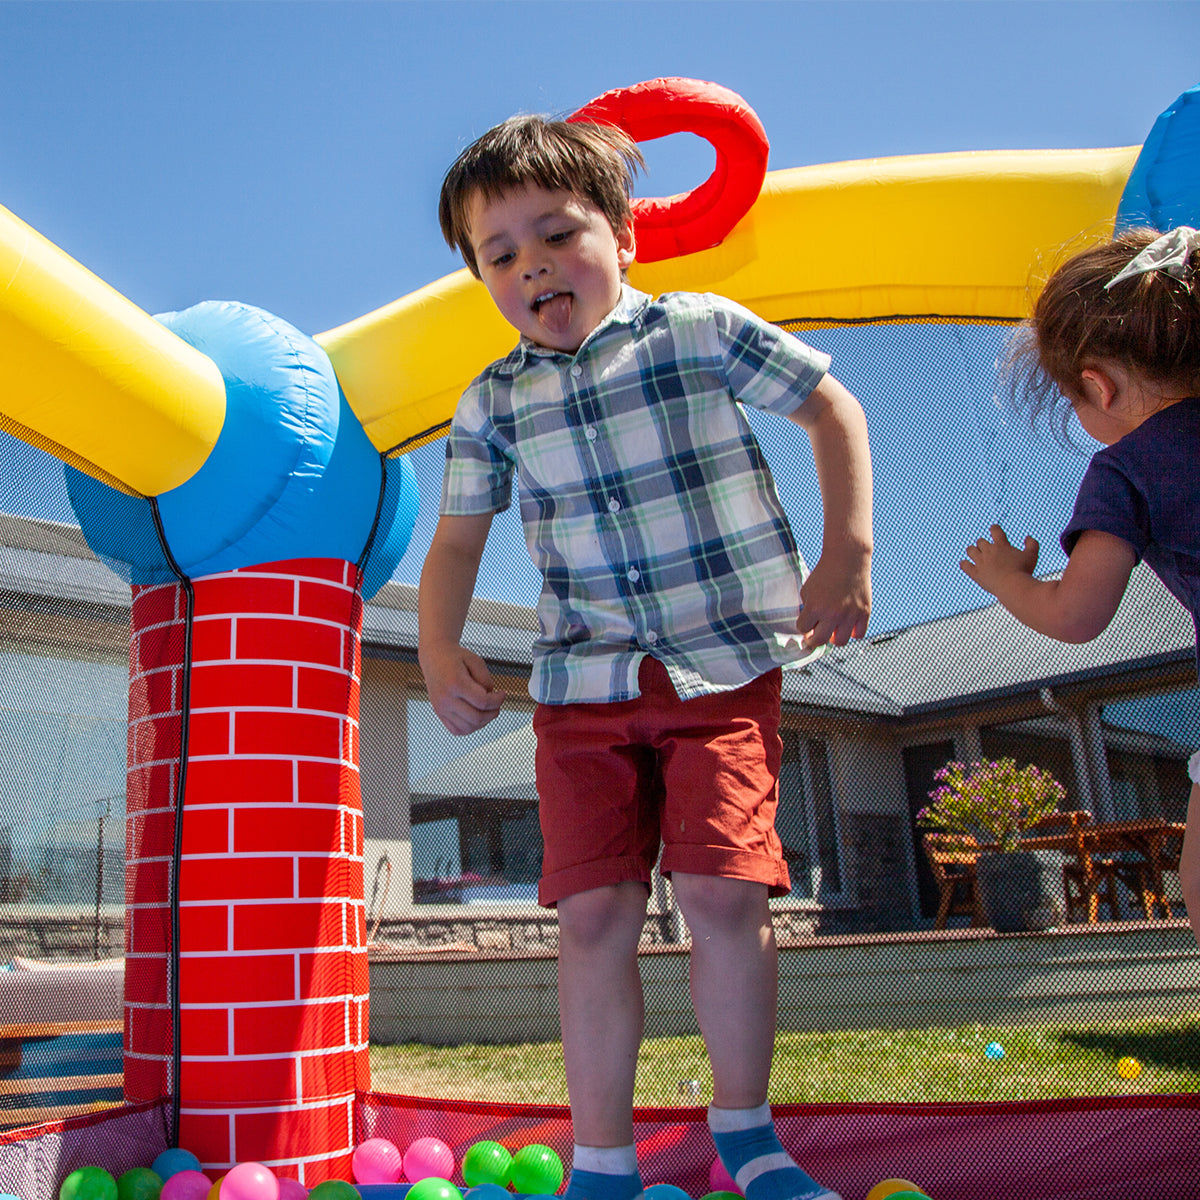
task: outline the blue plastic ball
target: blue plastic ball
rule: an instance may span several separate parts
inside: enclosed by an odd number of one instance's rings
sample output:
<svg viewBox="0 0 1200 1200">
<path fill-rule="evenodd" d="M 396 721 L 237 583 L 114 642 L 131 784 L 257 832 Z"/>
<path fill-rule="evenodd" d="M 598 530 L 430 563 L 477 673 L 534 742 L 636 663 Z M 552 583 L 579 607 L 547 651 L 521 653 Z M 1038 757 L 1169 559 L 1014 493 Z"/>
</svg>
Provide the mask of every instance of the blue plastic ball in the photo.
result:
<svg viewBox="0 0 1200 1200">
<path fill-rule="evenodd" d="M 197 1156 L 190 1151 L 182 1148 L 171 1148 L 161 1152 L 152 1164 L 152 1169 L 164 1182 L 173 1175 L 184 1170 L 201 1171 L 201 1165 Z"/>
<path fill-rule="evenodd" d="M 465 1194 L 466 1200 L 512 1200 L 512 1193 L 506 1188 L 497 1183 L 485 1182 L 469 1188 Z"/>
<path fill-rule="evenodd" d="M 1005 1051 L 1002 1045 L 997 1042 L 991 1042 L 986 1047 L 984 1052 L 986 1057 L 990 1060 L 997 1060 L 1002 1059 L 1005 1055 Z"/>
<path fill-rule="evenodd" d="M 677 1186 L 665 1183 L 658 1183 L 645 1188 L 644 1193 L 646 1200 L 691 1200 L 689 1194 L 683 1189 Z"/>
</svg>

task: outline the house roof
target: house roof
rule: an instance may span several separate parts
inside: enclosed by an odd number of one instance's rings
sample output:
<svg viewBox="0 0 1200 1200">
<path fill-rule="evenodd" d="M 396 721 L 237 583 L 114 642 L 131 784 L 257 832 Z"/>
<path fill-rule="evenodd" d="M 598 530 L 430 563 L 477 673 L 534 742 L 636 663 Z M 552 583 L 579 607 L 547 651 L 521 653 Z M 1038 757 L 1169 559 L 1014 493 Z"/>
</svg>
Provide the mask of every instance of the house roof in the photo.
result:
<svg viewBox="0 0 1200 1200">
<path fill-rule="evenodd" d="M 986 702 L 991 698 L 1137 674 L 1182 674 L 1194 665 L 1195 632 L 1189 615 L 1147 567 L 1138 565 L 1114 621 L 1101 636 L 1083 646 L 1061 643 L 1026 630 L 997 603 L 831 649 L 802 668 L 785 671 L 783 696 L 788 703 L 863 718 L 904 718 Z M 130 587 L 95 559 L 77 526 L 0 514 L 0 588 L 28 595 L 128 608 Z M 470 606 L 463 643 L 492 661 L 528 667 L 537 630 L 535 609 L 477 598 Z M 413 653 L 417 642 L 416 587 L 389 582 L 364 608 L 364 643 Z"/>
<path fill-rule="evenodd" d="M 1028 630 L 997 603 L 826 651 L 809 669 L 785 672 L 784 699 L 794 703 L 844 706 L 866 713 L 912 716 L 951 704 L 958 706 L 1020 691 L 1033 691 L 1159 667 L 1186 667 L 1194 662 L 1196 636 L 1190 616 L 1143 563 L 1137 567 L 1114 620 L 1102 635 L 1083 645 L 1063 643 Z"/>
</svg>

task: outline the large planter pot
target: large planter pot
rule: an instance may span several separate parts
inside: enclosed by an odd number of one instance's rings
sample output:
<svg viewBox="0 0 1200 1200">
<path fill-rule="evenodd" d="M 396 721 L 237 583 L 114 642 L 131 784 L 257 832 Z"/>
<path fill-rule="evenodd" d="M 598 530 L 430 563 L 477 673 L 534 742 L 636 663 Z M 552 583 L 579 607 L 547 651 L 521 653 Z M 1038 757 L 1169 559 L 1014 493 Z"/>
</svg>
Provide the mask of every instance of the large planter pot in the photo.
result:
<svg viewBox="0 0 1200 1200">
<path fill-rule="evenodd" d="M 976 864 L 978 895 L 987 922 L 998 932 L 1020 932 L 1052 928 L 1064 923 L 1062 857 L 1058 852 L 1044 850 L 980 854 Z"/>
</svg>

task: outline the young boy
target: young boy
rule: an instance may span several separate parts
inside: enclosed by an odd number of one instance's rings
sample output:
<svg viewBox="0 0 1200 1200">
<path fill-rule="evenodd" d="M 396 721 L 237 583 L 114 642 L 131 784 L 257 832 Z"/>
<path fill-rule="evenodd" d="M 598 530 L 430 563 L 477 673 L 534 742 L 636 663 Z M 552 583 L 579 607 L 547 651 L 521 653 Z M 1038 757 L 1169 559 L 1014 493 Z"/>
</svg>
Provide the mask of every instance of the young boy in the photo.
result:
<svg viewBox="0 0 1200 1200">
<path fill-rule="evenodd" d="M 691 933 L 691 994 L 712 1066 L 715 1093 L 708 1117 L 722 1162 L 750 1200 L 837 1200 L 796 1165 L 777 1140 L 767 1100 L 777 1001 L 777 961 L 768 897 L 790 886 L 774 822 L 779 765 L 780 665 L 865 632 L 870 607 L 871 471 L 865 419 L 855 398 L 827 374 L 828 358 L 718 296 L 679 294 L 652 299 L 623 283 L 636 252 L 628 195 L 640 154 L 624 133 L 606 126 L 520 117 L 498 126 L 464 151 L 445 177 L 440 206 L 442 230 L 521 337 L 518 347 L 475 379 L 459 403 L 448 439 L 441 516 L 421 577 L 419 658 L 434 710 L 452 733 L 473 732 L 494 718 L 502 702 L 483 661 L 459 643 L 490 521 L 508 505 L 516 469 L 527 543 L 544 579 L 530 691 L 535 701 L 536 767 L 545 850 L 539 901 L 559 909 L 559 1006 L 575 1143 L 568 1200 L 632 1200 L 642 1192 L 633 1139 L 632 1100 L 644 1009 L 636 954 L 658 853 Z M 811 439 L 824 503 L 822 558 L 806 578 L 770 475 L 738 402 L 789 416 Z"/>
</svg>

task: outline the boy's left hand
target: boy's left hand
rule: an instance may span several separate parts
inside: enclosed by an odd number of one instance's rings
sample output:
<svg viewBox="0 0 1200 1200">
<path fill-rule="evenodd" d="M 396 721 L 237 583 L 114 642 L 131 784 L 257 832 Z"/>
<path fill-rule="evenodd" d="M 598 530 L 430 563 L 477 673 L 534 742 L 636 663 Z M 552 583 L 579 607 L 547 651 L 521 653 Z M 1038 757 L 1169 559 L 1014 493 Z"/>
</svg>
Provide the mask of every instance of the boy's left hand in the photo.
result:
<svg viewBox="0 0 1200 1200">
<path fill-rule="evenodd" d="M 799 590 L 803 604 L 799 617 L 798 626 L 804 647 L 811 650 L 826 643 L 838 646 L 847 644 L 851 638 L 865 636 L 871 607 L 870 553 L 846 550 L 837 553 L 825 551 Z"/>
</svg>

